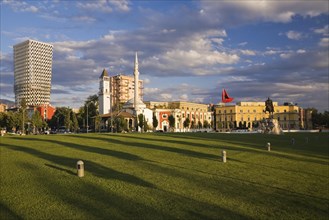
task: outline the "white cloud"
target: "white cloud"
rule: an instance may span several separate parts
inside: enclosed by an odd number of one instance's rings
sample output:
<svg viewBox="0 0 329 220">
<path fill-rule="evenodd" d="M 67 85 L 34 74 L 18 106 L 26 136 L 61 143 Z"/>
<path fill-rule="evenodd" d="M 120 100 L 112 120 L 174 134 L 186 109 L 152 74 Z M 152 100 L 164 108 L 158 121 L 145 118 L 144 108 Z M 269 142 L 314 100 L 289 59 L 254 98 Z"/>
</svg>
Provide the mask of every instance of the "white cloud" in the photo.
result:
<svg viewBox="0 0 329 220">
<path fill-rule="evenodd" d="M 240 50 L 240 51 L 243 55 L 254 56 L 256 55 L 256 52 L 252 50 Z"/>
<path fill-rule="evenodd" d="M 167 101 L 171 101 L 172 97 L 172 95 L 167 93 L 162 93 L 161 95 L 160 93 L 160 98 L 161 96 L 162 100 Z"/>
<path fill-rule="evenodd" d="M 102 0 L 94 1 L 96 0 L 92 1 L 87 1 L 79 2 L 77 3 L 77 7 L 85 10 L 94 11 L 101 11 L 105 13 L 109 13 L 113 12 L 113 9 L 123 12 L 129 12 L 130 10 L 129 4 L 128 1 L 124 0 L 108 0 L 110 1 Z"/>
<path fill-rule="evenodd" d="M 114 10 L 106 3 L 108 2 L 101 0 L 97 1 L 93 1 L 91 2 L 87 1 L 79 2 L 77 3 L 77 7 L 85 10 L 94 11 L 101 11 L 105 13 L 110 13 Z"/>
<path fill-rule="evenodd" d="M 203 15 L 208 15 L 210 19 L 215 20 L 221 23 L 230 23 L 241 24 L 241 22 L 245 23 L 257 21 L 264 21 L 281 22 L 285 23 L 290 22 L 295 15 L 308 16 L 314 17 L 323 13 L 327 13 L 328 7 L 328 3 L 325 1 L 301 1 L 297 0 L 283 1 L 274 1 L 270 0 L 254 1 L 201 1 L 201 7 L 203 11 Z"/>
<path fill-rule="evenodd" d="M 314 33 L 321 34 L 325 36 L 328 36 L 329 34 L 329 25 L 326 25 L 322 28 L 318 29 L 314 29 Z"/>
<path fill-rule="evenodd" d="M 296 51 L 298 55 L 299 54 L 303 54 L 306 53 L 306 50 L 302 49 L 300 49 Z"/>
<path fill-rule="evenodd" d="M 188 101 L 188 95 L 186 94 L 182 94 L 183 95 L 179 96 L 179 99 L 182 101 Z"/>
<path fill-rule="evenodd" d="M 324 47 L 329 47 L 329 38 L 322 38 L 319 43 L 319 46 Z"/>
<path fill-rule="evenodd" d="M 2 3 L 11 7 L 14 11 L 19 12 L 30 12 L 35 13 L 39 11 L 39 8 L 24 1 L 17 1 L 3 0 Z"/>
<path fill-rule="evenodd" d="M 242 42 L 238 44 L 238 46 L 242 46 L 242 47 L 247 45 L 249 43 L 247 42 Z"/>
<path fill-rule="evenodd" d="M 148 84 L 152 81 L 148 78 L 145 78 L 143 81 L 144 84 Z"/>
<path fill-rule="evenodd" d="M 72 20 L 76 21 L 90 23 L 92 23 L 96 21 L 96 19 L 92 17 L 88 16 L 77 16 L 72 18 L 74 19 Z"/>
<path fill-rule="evenodd" d="M 201 51 L 191 50 L 187 51 L 183 50 L 173 50 L 166 52 L 163 57 L 164 60 L 177 66 L 177 64 L 188 67 L 194 67 L 202 65 L 226 64 L 232 64 L 236 63 L 239 59 L 239 56 L 235 54 L 228 54 L 224 52 L 212 51 Z"/>
<path fill-rule="evenodd" d="M 130 11 L 129 2 L 126 0 L 110 0 L 109 3 L 113 5 L 116 9 L 123 12 L 127 12 Z"/>
<path fill-rule="evenodd" d="M 285 33 L 288 38 L 294 40 L 298 40 L 302 39 L 303 36 L 302 33 L 295 31 L 291 31 L 293 30 L 289 31 Z"/>
<path fill-rule="evenodd" d="M 160 89 L 158 88 L 153 88 L 145 87 L 144 90 L 144 94 L 148 95 L 158 93 L 160 92 Z"/>
<path fill-rule="evenodd" d="M 291 53 L 284 53 L 280 54 L 280 57 L 284 59 L 288 59 L 292 57 L 293 54 Z"/>
</svg>

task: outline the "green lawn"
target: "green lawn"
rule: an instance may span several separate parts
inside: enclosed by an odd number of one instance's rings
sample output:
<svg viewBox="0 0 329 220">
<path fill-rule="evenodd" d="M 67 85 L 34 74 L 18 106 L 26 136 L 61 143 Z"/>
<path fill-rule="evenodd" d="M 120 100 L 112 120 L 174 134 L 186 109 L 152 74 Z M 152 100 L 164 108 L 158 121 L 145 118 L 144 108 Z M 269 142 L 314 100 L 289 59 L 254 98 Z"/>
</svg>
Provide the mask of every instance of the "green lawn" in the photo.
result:
<svg viewBox="0 0 329 220">
<path fill-rule="evenodd" d="M 327 219 L 329 215 L 329 152 L 328 133 L 285 134 L 281 136 L 257 134 L 180 133 L 152 133 L 148 134 L 86 134 L 22 136 L 9 136 L 1 137 L 0 156 L 0 184 L 0 219 L 153 219 L 307 219 Z M 85 177 L 79 178 L 76 174 L 76 162 L 81 159 L 85 164 Z M 220 155 L 223 148 L 227 153 L 227 163 L 222 163 Z M 266 142 L 271 142 L 271 152 L 267 151 Z M 291 145 L 291 138 L 295 138 L 295 144 Z"/>
</svg>

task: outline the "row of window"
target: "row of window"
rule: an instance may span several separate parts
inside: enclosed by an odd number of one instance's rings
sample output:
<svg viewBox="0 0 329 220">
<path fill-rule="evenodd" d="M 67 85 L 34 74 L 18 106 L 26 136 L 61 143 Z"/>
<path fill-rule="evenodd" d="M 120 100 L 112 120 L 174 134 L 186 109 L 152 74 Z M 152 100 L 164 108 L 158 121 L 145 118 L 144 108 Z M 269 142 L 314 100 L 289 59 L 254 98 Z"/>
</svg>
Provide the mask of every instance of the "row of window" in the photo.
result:
<svg viewBox="0 0 329 220">
<path fill-rule="evenodd" d="M 299 111 L 296 110 L 291 111 L 289 112 L 293 112 L 297 113 Z M 218 110 L 218 113 L 220 114 L 223 112 L 220 110 Z M 228 112 L 225 110 L 223 110 L 224 115 L 226 113 Z M 282 112 L 286 113 L 288 111 L 286 109 Z M 255 110 L 252 111 L 253 113 L 257 113 L 257 111 Z M 280 113 L 280 110 L 277 110 L 276 113 Z M 230 113 L 233 113 L 233 111 L 231 108 Z M 241 108 L 240 113 L 243 113 L 243 111 Z M 250 113 L 250 111 L 248 108 L 247 113 Z M 259 111 L 258 113 L 260 113 Z"/>
<path fill-rule="evenodd" d="M 168 117 L 168 115 L 167 114 L 163 114 L 162 117 L 163 119 L 167 119 Z M 204 119 L 203 118 L 203 115 L 200 115 L 200 120 Z M 185 118 L 185 113 L 182 113 L 182 117 Z M 190 114 L 187 114 L 187 118 L 190 118 Z M 196 115 L 196 119 L 199 119 L 199 115 Z M 192 118 L 195 119 L 194 115 L 192 113 Z M 211 117 L 208 117 L 208 120 L 211 120 Z M 206 119 L 206 115 L 204 118 Z"/>
</svg>

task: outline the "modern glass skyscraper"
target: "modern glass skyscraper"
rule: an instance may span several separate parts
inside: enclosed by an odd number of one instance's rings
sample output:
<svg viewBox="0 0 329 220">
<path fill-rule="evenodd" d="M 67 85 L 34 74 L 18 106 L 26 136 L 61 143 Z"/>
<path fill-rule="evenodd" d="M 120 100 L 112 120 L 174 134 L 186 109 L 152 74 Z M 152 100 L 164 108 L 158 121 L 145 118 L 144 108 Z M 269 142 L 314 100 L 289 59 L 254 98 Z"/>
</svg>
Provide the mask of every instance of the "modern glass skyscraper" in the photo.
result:
<svg viewBox="0 0 329 220">
<path fill-rule="evenodd" d="M 15 101 L 17 106 L 20 106 L 20 103 L 23 98 L 26 100 L 26 104 L 30 106 L 49 105 L 50 99 L 51 81 L 52 71 L 52 67 L 53 45 L 33 40 L 28 40 L 21 43 L 14 45 L 14 77 L 15 81 L 14 83 Z"/>
</svg>

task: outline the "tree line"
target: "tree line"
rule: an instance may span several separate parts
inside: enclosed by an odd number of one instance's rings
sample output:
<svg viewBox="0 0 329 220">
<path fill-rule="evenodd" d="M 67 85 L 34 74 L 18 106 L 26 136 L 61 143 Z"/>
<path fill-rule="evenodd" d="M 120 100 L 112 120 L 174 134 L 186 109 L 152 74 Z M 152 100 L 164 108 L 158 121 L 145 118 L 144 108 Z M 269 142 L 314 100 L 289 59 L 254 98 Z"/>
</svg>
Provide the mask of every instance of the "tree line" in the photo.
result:
<svg viewBox="0 0 329 220">
<path fill-rule="evenodd" d="M 49 120 L 43 120 L 40 113 L 35 109 L 32 114 L 28 114 L 27 110 L 26 101 L 22 98 L 20 108 L 16 111 L 0 112 L 0 128 L 5 129 L 10 132 L 37 133 L 47 130 L 57 130 L 64 127 L 65 131 L 78 132 L 85 132 L 89 130 L 93 130 L 96 132 L 101 130 L 101 119 L 98 110 L 98 95 L 93 95 L 88 97 L 83 106 L 80 107 L 77 113 L 73 112 L 71 108 L 67 107 L 58 107 L 52 118 Z M 322 113 L 312 107 L 312 121 L 313 127 L 317 129 L 325 128 L 329 128 L 329 110 Z M 128 125 L 126 120 L 123 117 L 117 116 L 111 120 L 111 125 L 110 129 L 119 132 L 124 131 L 128 131 Z M 196 124 L 194 120 L 187 118 L 183 122 L 183 127 L 186 128 L 198 129 L 205 128 L 210 128 L 211 126 L 209 122 L 205 120 L 202 125 L 200 121 Z M 141 113 L 138 117 L 137 127 L 138 125 L 143 132 L 151 129 L 145 120 L 143 115 Z M 175 127 L 176 119 L 173 115 L 168 116 L 169 128 L 171 131 Z M 153 123 L 152 125 L 154 129 L 158 126 L 158 121 L 155 115 L 153 115 Z M 181 124 L 181 118 L 178 118 L 178 119 Z"/>
</svg>

